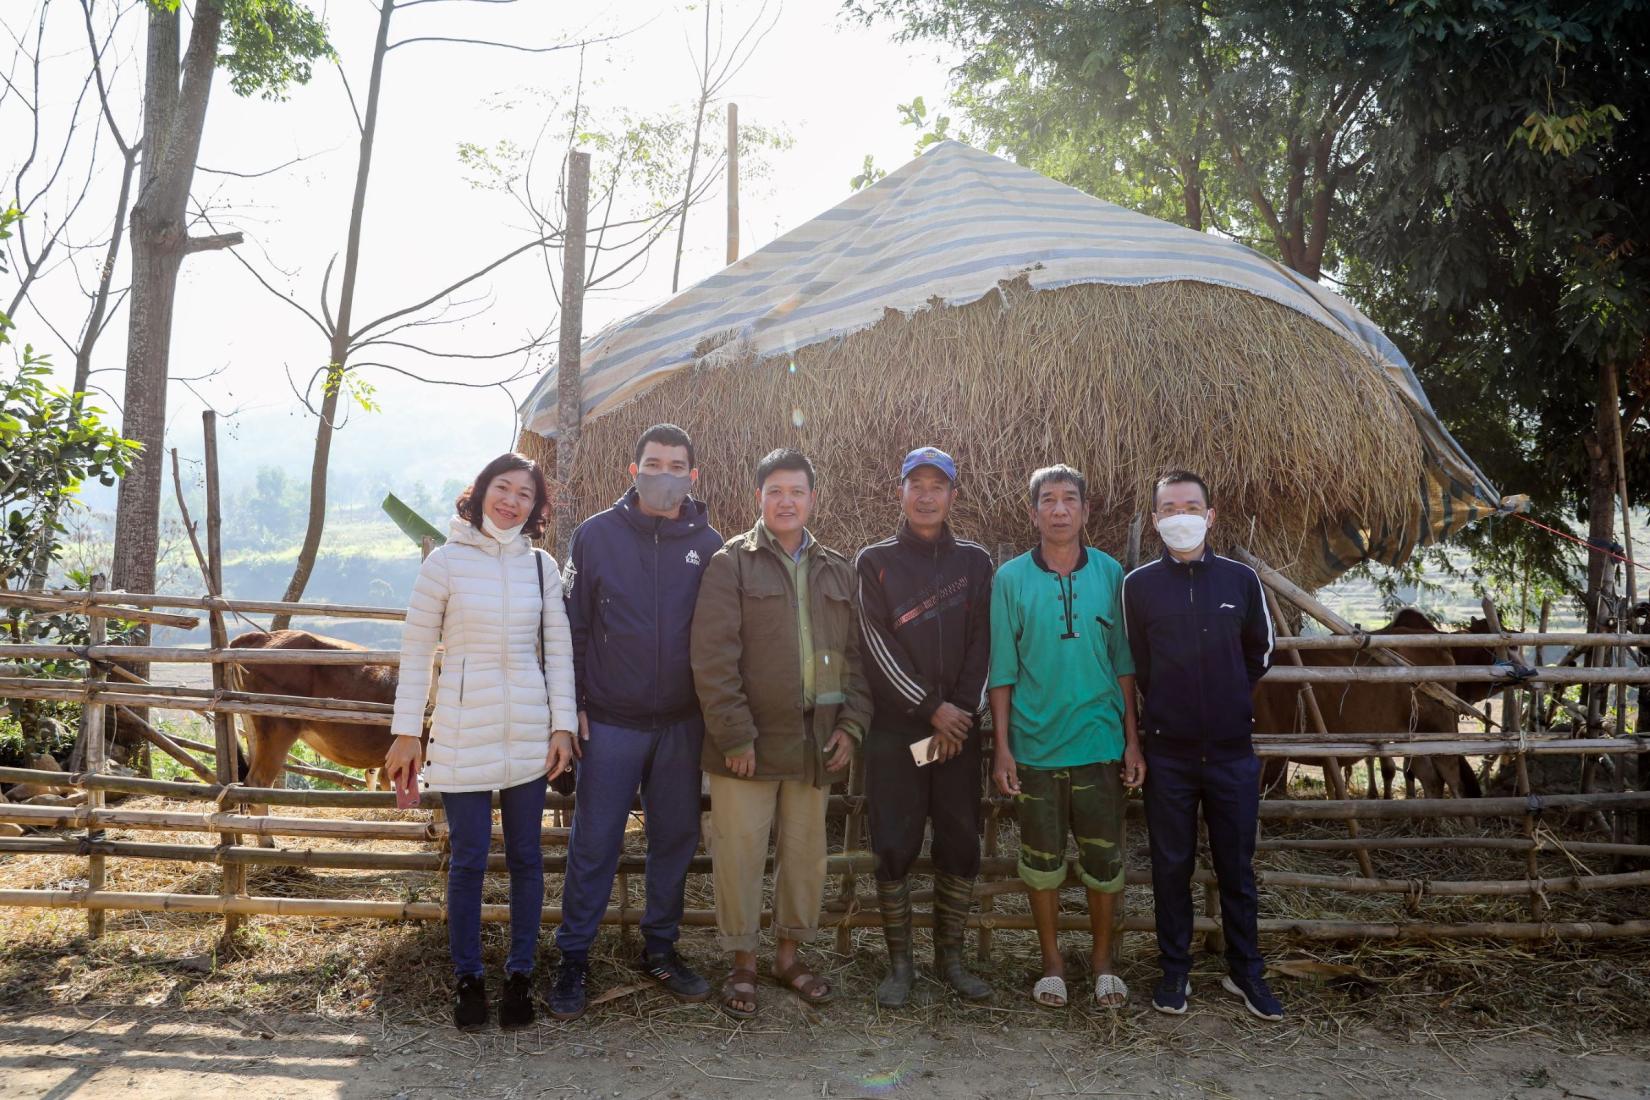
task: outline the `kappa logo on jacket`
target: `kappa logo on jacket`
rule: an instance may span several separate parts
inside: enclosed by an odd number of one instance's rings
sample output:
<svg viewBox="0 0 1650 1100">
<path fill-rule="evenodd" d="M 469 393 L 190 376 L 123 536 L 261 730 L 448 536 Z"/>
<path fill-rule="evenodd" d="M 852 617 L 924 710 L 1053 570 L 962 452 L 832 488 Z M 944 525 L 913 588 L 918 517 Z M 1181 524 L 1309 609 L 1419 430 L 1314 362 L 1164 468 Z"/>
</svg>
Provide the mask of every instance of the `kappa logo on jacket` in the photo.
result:
<svg viewBox="0 0 1650 1100">
<path fill-rule="evenodd" d="M 696 549 L 689 549 L 684 557 L 687 564 L 696 566 L 701 563 L 701 558 Z"/>
</svg>

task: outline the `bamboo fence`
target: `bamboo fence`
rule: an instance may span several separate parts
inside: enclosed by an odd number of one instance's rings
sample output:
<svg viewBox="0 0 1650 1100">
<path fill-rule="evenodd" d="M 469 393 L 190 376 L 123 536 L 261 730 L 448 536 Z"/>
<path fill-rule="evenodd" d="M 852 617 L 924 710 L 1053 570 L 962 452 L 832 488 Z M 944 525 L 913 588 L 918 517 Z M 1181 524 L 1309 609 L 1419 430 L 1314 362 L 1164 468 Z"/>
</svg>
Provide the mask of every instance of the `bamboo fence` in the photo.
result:
<svg viewBox="0 0 1650 1100">
<path fill-rule="evenodd" d="M 1650 887 L 1650 870 L 1630 869 L 1626 861 L 1650 861 L 1650 739 L 1601 720 L 1570 733 L 1547 728 L 1555 685 L 1584 684 L 1601 693 L 1650 683 L 1650 668 L 1636 664 L 1640 635 L 1493 631 L 1487 634 L 1369 635 L 1339 619 L 1306 593 L 1257 562 L 1281 625 L 1286 602 L 1329 627 L 1330 635 L 1276 639 L 1282 657 L 1267 678 L 1297 685 L 1308 722 L 1300 732 L 1255 735 L 1260 757 L 1324 762 L 1329 799 L 1263 801 L 1259 851 L 1344 853 L 1352 859 L 1343 875 L 1258 870 L 1264 889 L 1426 897 L 1531 899 L 1530 921 L 1264 919 L 1260 930 L 1313 940 L 1485 938 L 1506 940 L 1617 938 L 1650 934 L 1650 920 L 1556 921 L 1542 919 L 1549 896 Z M 394 794 L 379 791 L 252 788 L 235 783 L 233 715 L 270 715 L 386 726 L 389 706 L 231 690 L 223 674 L 234 664 L 394 664 L 396 653 L 385 650 L 273 652 L 228 649 L 223 617 L 282 612 L 337 618 L 400 619 L 399 609 L 103 592 L 54 591 L 27 594 L 0 592 L 0 605 L 155 623 L 166 621 L 157 608 L 199 610 L 215 621 L 210 647 L 123 646 L 91 645 L 0 645 L 0 663 L 82 661 L 88 671 L 80 680 L 0 675 L 0 698 L 67 700 L 86 704 L 86 769 L 71 773 L 0 767 L 0 782 L 67 787 L 85 796 L 73 805 L 0 804 L 0 821 L 61 833 L 0 839 L 0 853 L 48 854 L 87 860 L 88 886 L 77 889 L 0 889 L 0 906 L 84 909 L 94 935 L 108 909 L 219 915 L 228 926 L 251 915 L 441 921 L 444 903 L 248 895 L 245 869 L 256 866 L 442 874 L 446 825 L 437 794 L 391 821 L 305 816 L 296 810 L 394 810 Z M 1394 800 L 1351 797 L 1339 764 L 1375 756 L 1506 756 L 1518 765 L 1517 796 Z M 1352 682 L 1406 685 L 1484 723 L 1482 732 L 1377 731 L 1353 734 L 1328 731 L 1315 693 Z M 863 777 L 856 764 L 843 791 L 830 797 L 828 814 L 842 822 L 843 850 L 830 856 L 826 872 L 835 886 L 822 920 L 844 944 L 853 928 L 879 925 L 875 899 L 860 888 L 875 869 L 863 845 Z M 1002 911 L 997 899 L 1021 891 L 1013 857 L 1000 852 L 998 827 L 1015 819 L 1014 803 L 984 794 L 985 848 L 974 926 L 982 956 L 991 954 L 993 930 L 1031 928 L 1029 913 Z M 1382 854 L 1418 849 L 1484 850 L 1523 855 L 1523 878 L 1452 880 L 1381 876 L 1375 861 Z M 116 892 L 103 887 L 106 862 L 125 859 L 216 865 L 223 876 L 218 894 Z M 201 782 L 160 780 L 108 773 L 101 716 L 110 706 L 135 733 L 187 766 Z M 1544 795 L 1529 788 L 1526 758 L 1556 754 L 1617 760 L 1612 789 Z M 1363 836 L 1361 824 L 1498 818 L 1523 822 L 1522 836 Z M 142 707 L 196 712 L 215 720 L 211 744 L 164 733 L 133 713 Z M 213 689 L 151 683 L 124 670 L 131 664 L 211 664 Z M 1462 647 L 1489 648 L 1507 663 L 1489 666 L 1411 665 L 1393 650 L 1445 652 Z M 1572 815 L 1596 815 L 1615 823 L 1610 841 L 1561 839 L 1549 830 Z M 627 882 L 645 863 L 628 855 L 619 863 L 620 897 L 603 921 L 626 928 L 640 923 Z M 407 850 L 253 846 L 244 837 L 395 843 Z M 1450 684 L 1502 684 L 1501 719 L 1460 700 Z M 546 872 L 564 872 L 566 831 L 554 816 L 542 831 Z M 1265 835 L 1267 828 L 1312 822 L 1347 827 L 1345 838 Z M 1371 662 L 1342 668 L 1306 665 L 1305 653 L 1351 649 Z M 205 808 L 139 809 L 106 805 L 109 795 L 149 796 Z M 200 835 L 199 844 L 108 838 L 109 831 Z M 1559 646 L 1570 650 L 1557 664 L 1522 668 L 1512 659 Z M 289 763 L 289 768 L 342 785 L 361 785 L 353 776 Z M 1612 860 L 1608 873 L 1576 873 L 1582 855 Z M 1151 914 L 1123 914 L 1123 931 L 1151 931 Z M 1218 906 L 1209 904 L 1196 928 L 1219 935 Z M 714 925 L 710 910 L 688 910 L 686 925 Z M 1629 756 L 1638 762 L 1636 791 L 1621 782 Z M 1583 668 L 1569 662 L 1592 650 L 1612 654 Z M 546 808 L 565 814 L 573 800 L 551 793 Z M 488 905 L 483 919 L 507 921 L 507 906 Z M 1061 927 L 1087 927 L 1082 914 L 1067 914 Z M 690 873 L 709 873 L 709 858 L 701 853 Z M 1211 872 L 1199 869 L 1193 884 L 1211 887 Z M 1542 871 L 1543 858 L 1560 861 L 1563 872 Z M 488 870 L 504 874 L 503 856 L 494 854 Z M 1626 839 L 1628 821 L 1637 819 L 1636 843 Z M 546 907 L 544 922 L 559 921 L 559 908 Z M 1129 883 L 1147 882 L 1145 872 L 1129 871 Z"/>
</svg>

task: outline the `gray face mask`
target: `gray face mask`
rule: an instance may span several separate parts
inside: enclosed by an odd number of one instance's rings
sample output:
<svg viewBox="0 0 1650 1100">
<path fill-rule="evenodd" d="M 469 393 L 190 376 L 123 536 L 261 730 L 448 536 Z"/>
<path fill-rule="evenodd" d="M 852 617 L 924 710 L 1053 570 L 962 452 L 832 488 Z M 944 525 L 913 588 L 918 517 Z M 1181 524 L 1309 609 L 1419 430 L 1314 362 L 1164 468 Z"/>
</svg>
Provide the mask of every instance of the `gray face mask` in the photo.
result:
<svg viewBox="0 0 1650 1100">
<path fill-rule="evenodd" d="M 676 511 L 691 489 L 692 479 L 690 475 L 675 475 L 664 473 L 637 473 L 634 482 L 640 499 L 649 511 L 661 513 L 672 513 Z"/>
</svg>

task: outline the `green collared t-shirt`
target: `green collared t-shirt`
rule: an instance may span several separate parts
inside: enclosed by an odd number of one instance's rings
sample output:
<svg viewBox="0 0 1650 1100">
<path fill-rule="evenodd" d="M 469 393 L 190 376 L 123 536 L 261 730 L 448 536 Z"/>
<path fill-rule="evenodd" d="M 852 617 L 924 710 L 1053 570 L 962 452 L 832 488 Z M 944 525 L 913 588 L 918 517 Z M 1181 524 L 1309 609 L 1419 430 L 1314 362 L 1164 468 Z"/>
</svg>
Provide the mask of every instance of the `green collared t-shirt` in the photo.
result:
<svg viewBox="0 0 1650 1100">
<path fill-rule="evenodd" d="M 990 688 L 1013 686 L 1009 745 L 1018 763 L 1041 768 L 1069 767 L 1122 759 L 1124 702 L 1118 678 L 1135 672 L 1124 629 L 1120 595 L 1123 569 L 1112 557 L 1091 547 L 1084 547 L 1077 568 L 1066 578 L 1047 568 L 1038 549 L 1011 559 L 998 570 L 992 590 Z"/>
</svg>

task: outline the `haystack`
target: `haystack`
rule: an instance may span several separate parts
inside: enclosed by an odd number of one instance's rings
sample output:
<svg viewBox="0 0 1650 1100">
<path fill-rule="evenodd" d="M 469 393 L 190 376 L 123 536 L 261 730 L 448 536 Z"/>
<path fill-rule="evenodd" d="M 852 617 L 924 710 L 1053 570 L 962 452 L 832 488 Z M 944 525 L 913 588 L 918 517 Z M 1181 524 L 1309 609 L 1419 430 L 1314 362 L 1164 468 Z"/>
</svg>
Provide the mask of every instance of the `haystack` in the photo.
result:
<svg viewBox="0 0 1650 1100">
<path fill-rule="evenodd" d="M 1343 300 L 1235 243 L 1134 214 L 957 143 L 945 143 L 841 205 L 664 304 L 609 327 L 587 343 L 583 371 L 585 423 L 568 485 L 583 516 L 613 501 L 626 487 L 633 440 L 649 424 L 673 420 L 693 433 L 712 519 L 727 534 L 744 529 L 756 516 L 752 468 L 774 446 L 795 445 L 815 457 L 823 496 L 814 529 L 824 542 L 847 552 L 885 536 L 895 521 L 897 459 L 914 445 L 937 444 L 958 458 L 963 491 L 955 521 L 958 531 L 1006 553 L 1029 545 L 1026 480 L 1034 467 L 1062 460 L 1085 471 L 1093 494 L 1092 542 L 1123 558 L 1132 518 L 1148 508 L 1151 482 L 1164 469 L 1183 466 L 1206 473 L 1215 489 L 1224 543 L 1241 543 L 1311 587 L 1366 559 L 1392 562 L 1500 506 L 1499 496 L 1442 428 L 1398 349 Z M 556 389 L 553 369 L 523 407 L 523 449 L 553 462 Z M 1148 523 L 1143 552 L 1156 552 Z"/>
</svg>

